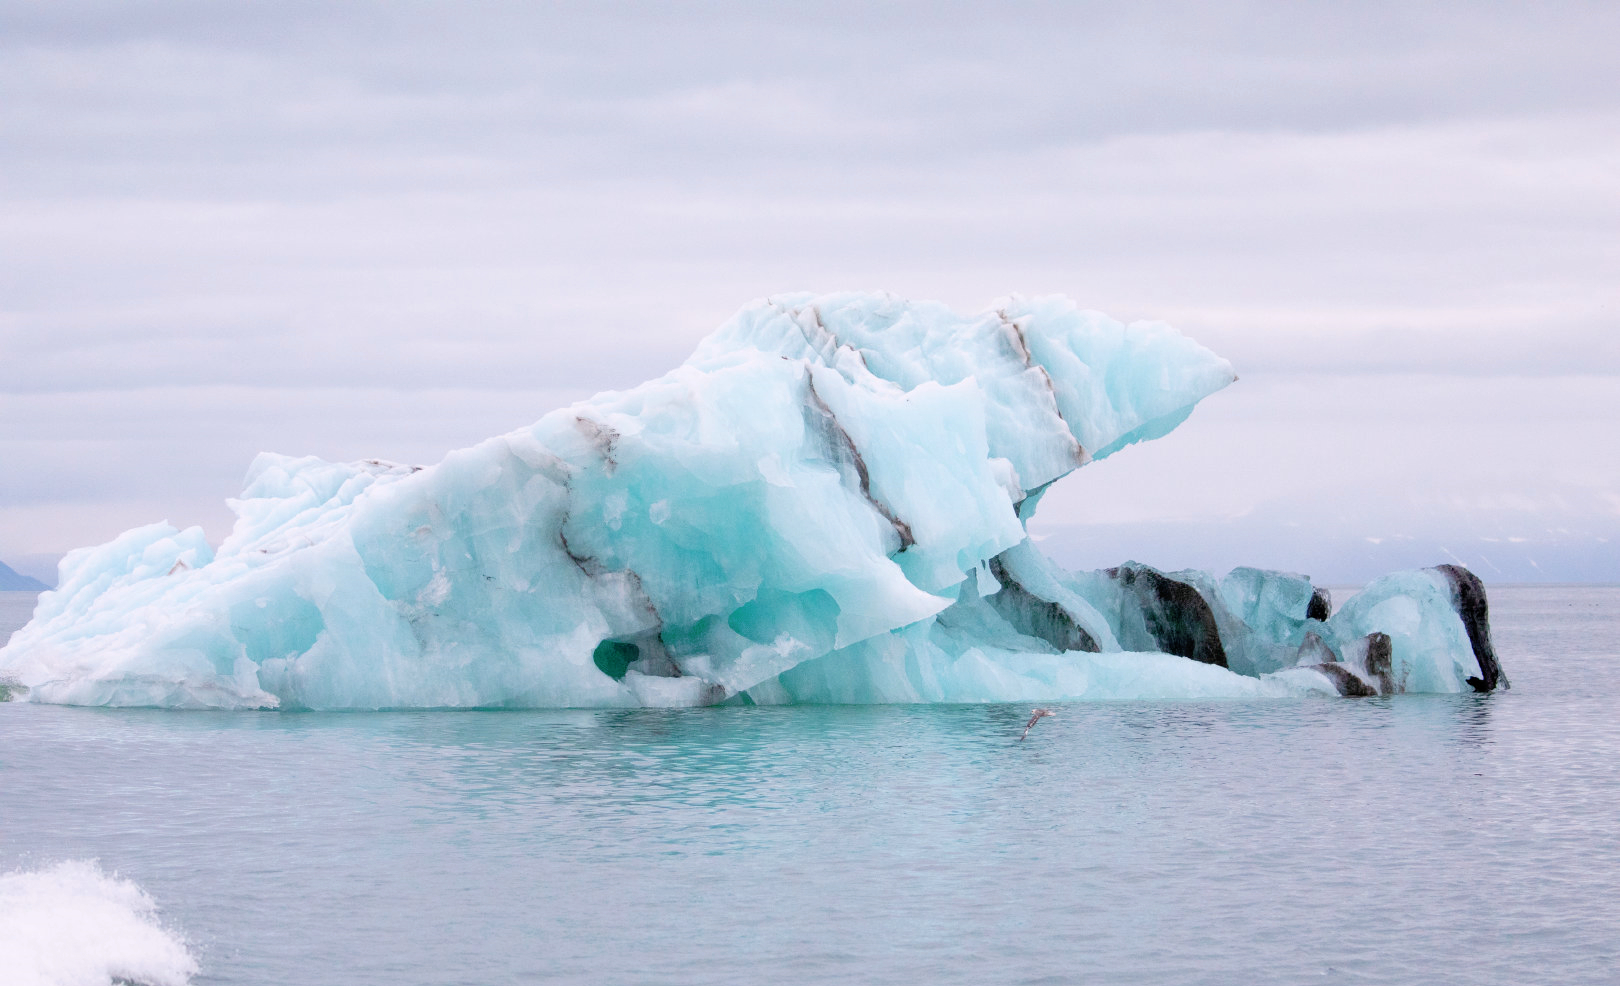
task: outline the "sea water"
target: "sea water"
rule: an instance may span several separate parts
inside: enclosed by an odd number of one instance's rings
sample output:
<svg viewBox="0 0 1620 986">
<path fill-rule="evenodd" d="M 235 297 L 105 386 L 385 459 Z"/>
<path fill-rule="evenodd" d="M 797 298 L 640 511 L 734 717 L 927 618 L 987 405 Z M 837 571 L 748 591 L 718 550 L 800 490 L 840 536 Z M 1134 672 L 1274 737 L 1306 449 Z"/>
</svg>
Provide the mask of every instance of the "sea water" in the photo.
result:
<svg viewBox="0 0 1620 986">
<path fill-rule="evenodd" d="M 1620 974 L 1620 587 L 1492 587 L 1493 629 L 1513 689 L 1488 696 L 1064 705 L 1018 742 L 1027 706 L 713 708 L 690 710 L 318 714 L 127 711 L 0 704 L 0 872 L 49 873 L 94 859 L 108 880 L 132 881 L 160 907 L 156 920 L 196 958 L 199 984 L 784 983 L 1612 983 Z"/>
</svg>

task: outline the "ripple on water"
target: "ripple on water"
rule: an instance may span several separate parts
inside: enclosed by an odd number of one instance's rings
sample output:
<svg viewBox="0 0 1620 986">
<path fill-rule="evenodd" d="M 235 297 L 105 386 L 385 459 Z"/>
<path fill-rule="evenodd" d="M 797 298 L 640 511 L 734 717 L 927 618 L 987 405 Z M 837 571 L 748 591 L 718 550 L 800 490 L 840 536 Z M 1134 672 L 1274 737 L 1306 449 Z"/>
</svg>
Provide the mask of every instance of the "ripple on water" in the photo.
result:
<svg viewBox="0 0 1620 986">
<path fill-rule="evenodd" d="M 139 882 L 196 944 L 204 984 L 522 981 L 987 983 L 991 982 L 1294 983 L 1306 978 L 1349 983 L 1616 982 L 1620 935 L 1620 725 L 1608 711 L 1616 688 L 1620 589 L 1493 590 L 1497 640 L 1515 687 L 1500 695 L 1351 700 L 1065 706 L 1017 743 L 1029 709 L 1009 706 L 347 714 L 113 712 L 21 706 L 0 707 L 0 863 L 95 857 Z"/>
</svg>

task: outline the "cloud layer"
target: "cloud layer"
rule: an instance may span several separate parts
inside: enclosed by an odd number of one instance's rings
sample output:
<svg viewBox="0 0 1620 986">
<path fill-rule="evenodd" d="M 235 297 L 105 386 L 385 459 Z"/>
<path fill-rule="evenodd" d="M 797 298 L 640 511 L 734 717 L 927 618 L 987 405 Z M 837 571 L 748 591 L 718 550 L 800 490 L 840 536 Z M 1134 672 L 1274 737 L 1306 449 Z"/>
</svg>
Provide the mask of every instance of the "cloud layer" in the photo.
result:
<svg viewBox="0 0 1620 986">
<path fill-rule="evenodd" d="M 1332 538 L 1428 537 L 1465 515 L 1488 537 L 1509 536 L 1491 503 L 1524 502 L 1551 527 L 1620 533 L 1620 466 L 1606 439 L 1620 406 L 1620 59 L 1620 10 L 1608 5 L 1002 4 L 427 5 L 0 3 L 0 479 L 0 558 L 45 566 L 58 553 L 159 516 L 223 532 L 223 501 L 257 449 L 426 460 L 600 388 L 629 386 L 668 367 L 743 301 L 778 290 L 878 287 L 974 309 L 1007 292 L 1061 292 L 1123 318 L 1164 318 L 1232 358 L 1245 378 L 1168 441 L 1076 475 L 1040 518 L 1050 528 L 1130 523 L 1152 556 L 1159 522 L 1212 532 L 1254 513 L 1312 515 L 1329 568 Z M 1620 574 L 1611 543 L 1592 540 L 1591 555 Z"/>
</svg>

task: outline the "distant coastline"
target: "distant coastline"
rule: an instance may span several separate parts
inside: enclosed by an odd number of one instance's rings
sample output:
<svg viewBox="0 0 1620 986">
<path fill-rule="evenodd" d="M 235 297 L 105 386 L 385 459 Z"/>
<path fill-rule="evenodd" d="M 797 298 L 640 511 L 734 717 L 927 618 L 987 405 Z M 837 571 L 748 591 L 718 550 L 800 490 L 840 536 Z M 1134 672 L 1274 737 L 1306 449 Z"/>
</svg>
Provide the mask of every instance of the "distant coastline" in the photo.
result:
<svg viewBox="0 0 1620 986">
<path fill-rule="evenodd" d="M 0 591 L 48 591 L 51 587 L 37 579 L 17 572 L 4 563 L 0 561 Z"/>
</svg>

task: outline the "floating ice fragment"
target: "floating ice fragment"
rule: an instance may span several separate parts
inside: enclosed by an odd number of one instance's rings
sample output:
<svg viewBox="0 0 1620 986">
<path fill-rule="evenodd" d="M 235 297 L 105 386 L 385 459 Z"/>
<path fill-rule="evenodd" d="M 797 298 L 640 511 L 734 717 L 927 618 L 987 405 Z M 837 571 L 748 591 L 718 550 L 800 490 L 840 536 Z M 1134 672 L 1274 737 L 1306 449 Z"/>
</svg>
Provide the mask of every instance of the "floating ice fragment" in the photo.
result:
<svg viewBox="0 0 1620 986">
<path fill-rule="evenodd" d="M 1490 649 L 1482 586 L 1446 569 L 1391 576 L 1330 615 L 1329 599 L 1305 577 L 1238 568 L 1221 580 L 1201 572 L 1162 573 L 1134 562 L 1093 573 L 1066 573 L 1040 554 L 1023 530 L 1049 484 L 1086 462 L 1172 430 L 1200 400 L 1236 379 L 1227 362 L 1160 323 L 1123 324 L 1059 298 L 1010 299 L 972 317 L 882 294 L 779 296 L 745 307 L 672 372 L 627 392 L 602 394 L 420 469 L 373 460 L 348 465 L 262 454 L 251 467 L 231 535 L 213 552 L 199 530 L 150 525 L 64 559 L 60 589 L 42 596 L 35 617 L 0 654 L 10 694 L 40 702 L 181 707 L 334 708 L 695 705 L 722 702 L 887 702 L 1239 697 L 1467 690 L 1505 685 Z"/>
</svg>

